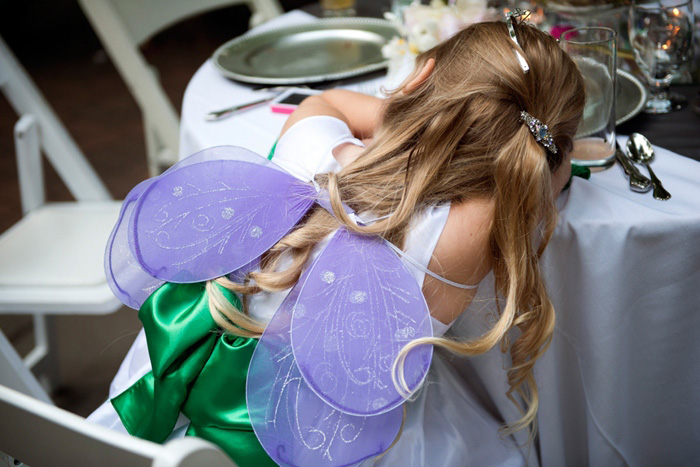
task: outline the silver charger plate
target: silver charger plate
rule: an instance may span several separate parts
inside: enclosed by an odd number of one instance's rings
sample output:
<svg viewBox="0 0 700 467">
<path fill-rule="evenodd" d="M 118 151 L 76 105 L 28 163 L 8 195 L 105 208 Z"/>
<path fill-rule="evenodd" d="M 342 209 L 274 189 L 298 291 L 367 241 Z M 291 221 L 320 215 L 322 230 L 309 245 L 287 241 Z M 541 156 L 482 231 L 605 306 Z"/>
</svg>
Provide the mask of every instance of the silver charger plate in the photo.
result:
<svg viewBox="0 0 700 467">
<path fill-rule="evenodd" d="M 617 74 L 615 112 L 617 126 L 629 120 L 639 114 L 643 110 L 648 97 L 648 90 L 638 78 L 626 71 L 617 69 Z M 581 137 L 589 135 L 601 129 L 593 127 L 597 124 L 593 118 L 589 119 L 585 119 L 577 133 L 577 137 Z"/>
<path fill-rule="evenodd" d="M 619 125 L 627 121 L 637 115 L 643 110 L 648 97 L 648 91 L 645 85 L 635 76 L 623 70 L 617 70 L 618 86 L 616 100 L 616 124 Z"/>
<path fill-rule="evenodd" d="M 381 47 L 399 33 L 393 24 L 384 20 L 368 18 L 335 18 L 319 20 L 308 24 L 283 27 L 242 36 L 225 43 L 213 53 L 213 64 L 226 77 L 249 83 L 282 85 L 312 83 L 352 77 L 387 67 L 387 60 L 382 56 Z"/>
</svg>

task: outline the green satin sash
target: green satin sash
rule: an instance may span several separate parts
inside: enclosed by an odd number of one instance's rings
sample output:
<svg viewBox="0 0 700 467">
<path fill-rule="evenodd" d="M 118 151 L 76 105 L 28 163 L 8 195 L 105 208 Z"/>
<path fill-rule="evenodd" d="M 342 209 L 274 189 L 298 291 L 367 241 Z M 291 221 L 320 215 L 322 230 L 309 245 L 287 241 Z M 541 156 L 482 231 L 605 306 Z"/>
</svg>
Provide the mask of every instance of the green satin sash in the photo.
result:
<svg viewBox="0 0 700 467">
<path fill-rule="evenodd" d="M 188 284 L 165 283 L 150 296 L 140 309 L 139 316 L 145 329 L 152 370 L 111 401 L 128 432 L 142 438 L 161 443 L 171 434 L 181 411 L 191 422 L 186 434 L 201 437 L 218 445 L 240 466 L 256 466 L 275 465 L 260 445 L 252 429 L 246 405 L 245 387 L 248 368 L 257 340 L 223 334 L 210 315 L 204 283 Z M 222 287 L 221 290 L 232 303 L 239 305 L 238 296 Z"/>
<path fill-rule="evenodd" d="M 576 176 L 585 179 L 589 179 L 591 175 L 591 170 L 587 167 L 571 163 L 571 175 L 567 183 L 564 187 L 562 191 L 566 190 L 570 187 L 573 177 Z"/>
</svg>

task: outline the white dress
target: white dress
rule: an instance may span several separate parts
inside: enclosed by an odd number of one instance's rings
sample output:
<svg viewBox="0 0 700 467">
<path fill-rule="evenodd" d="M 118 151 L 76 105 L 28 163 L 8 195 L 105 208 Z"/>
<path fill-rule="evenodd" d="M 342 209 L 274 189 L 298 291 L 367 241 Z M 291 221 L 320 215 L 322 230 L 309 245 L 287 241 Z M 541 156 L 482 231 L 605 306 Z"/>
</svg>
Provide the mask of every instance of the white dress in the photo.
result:
<svg viewBox="0 0 700 467">
<path fill-rule="evenodd" d="M 498 432 L 501 423 L 483 405 L 472 391 L 443 359 L 450 358 L 436 351 L 429 373 L 417 399 L 408 403 L 407 415 L 401 437 L 392 448 L 377 458 L 364 461 L 362 465 L 446 466 L 525 465 L 525 459 L 512 438 L 500 436 Z M 301 180 L 312 181 L 315 174 L 339 171 L 341 167 L 331 153 L 337 146 L 347 143 L 364 146 L 362 142 L 353 137 L 346 124 L 339 119 L 323 116 L 305 118 L 288 130 L 278 141 L 273 161 Z M 405 263 L 419 284 L 423 283 L 426 268 L 446 222 L 450 205 L 446 204 L 427 209 L 413 221 L 407 237 L 405 253 L 419 265 Z M 131 347 L 110 387 L 109 398 L 114 398 L 152 370 L 143 329 Z M 252 317 L 262 322 L 268 322 L 289 291 L 256 294 L 249 301 L 249 311 Z M 111 403 L 107 401 L 88 417 L 89 421 L 123 432 L 127 432 Z M 183 436 L 190 422 L 182 414 L 171 437 Z M 442 336 L 450 326 L 433 319 L 434 336 Z M 327 239 L 315 248 L 316 255 L 322 248 Z"/>
</svg>

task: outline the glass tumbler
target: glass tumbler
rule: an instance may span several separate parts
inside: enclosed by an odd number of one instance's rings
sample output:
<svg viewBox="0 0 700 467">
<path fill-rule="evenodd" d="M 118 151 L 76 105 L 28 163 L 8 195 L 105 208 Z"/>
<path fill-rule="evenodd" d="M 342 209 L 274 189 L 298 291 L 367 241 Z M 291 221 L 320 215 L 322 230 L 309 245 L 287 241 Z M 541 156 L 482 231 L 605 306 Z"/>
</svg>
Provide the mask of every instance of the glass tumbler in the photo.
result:
<svg viewBox="0 0 700 467">
<path fill-rule="evenodd" d="M 646 104 L 645 112 L 654 114 L 667 113 L 680 108 L 687 102 L 684 96 L 668 91 L 674 76 L 687 68 L 692 58 L 692 52 L 694 21 L 692 0 L 658 0 L 649 4 L 634 0 L 630 8 L 628 31 L 636 62 L 647 81 L 650 91 L 650 97 Z"/>
<path fill-rule="evenodd" d="M 356 12 L 356 0 L 320 0 L 322 10 L 325 17 L 355 16 Z"/>
<path fill-rule="evenodd" d="M 583 76 L 586 98 L 583 118 L 577 132 L 571 157 L 574 164 L 591 167 L 609 167 L 615 162 L 615 115 L 617 47 L 616 43 L 617 37 L 615 30 L 603 27 L 585 27 L 566 31 L 561 35 L 560 44 L 576 63 Z"/>
</svg>

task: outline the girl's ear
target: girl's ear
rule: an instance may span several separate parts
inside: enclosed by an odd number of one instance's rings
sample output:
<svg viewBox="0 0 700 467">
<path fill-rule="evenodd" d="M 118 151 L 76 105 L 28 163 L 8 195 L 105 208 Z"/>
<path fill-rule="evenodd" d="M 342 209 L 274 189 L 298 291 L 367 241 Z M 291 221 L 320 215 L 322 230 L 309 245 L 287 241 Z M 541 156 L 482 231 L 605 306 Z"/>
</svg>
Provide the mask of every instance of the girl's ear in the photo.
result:
<svg viewBox="0 0 700 467">
<path fill-rule="evenodd" d="M 435 67 L 435 58 L 429 58 L 424 65 L 417 75 L 410 80 L 404 87 L 402 91 L 404 94 L 408 94 L 412 92 L 422 85 L 425 80 L 431 75 Z"/>
</svg>

